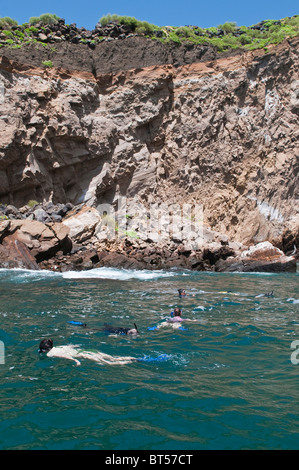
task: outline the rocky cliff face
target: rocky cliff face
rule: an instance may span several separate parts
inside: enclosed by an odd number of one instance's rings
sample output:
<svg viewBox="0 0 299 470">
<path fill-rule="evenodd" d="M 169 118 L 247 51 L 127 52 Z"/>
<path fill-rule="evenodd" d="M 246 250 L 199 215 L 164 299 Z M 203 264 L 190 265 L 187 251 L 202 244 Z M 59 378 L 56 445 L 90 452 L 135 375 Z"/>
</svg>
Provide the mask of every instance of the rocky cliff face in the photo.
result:
<svg viewBox="0 0 299 470">
<path fill-rule="evenodd" d="M 148 208 L 154 203 L 202 205 L 205 228 L 243 246 L 269 241 L 287 252 L 298 242 L 298 165 L 299 65 L 298 38 L 275 47 L 269 52 L 245 52 L 227 57 L 217 57 L 213 51 L 193 51 L 192 61 L 185 49 L 185 64 L 181 48 L 179 61 L 161 48 L 155 63 L 152 41 L 134 38 L 118 43 L 118 56 L 123 57 L 118 63 L 109 42 L 93 51 L 81 45 L 72 45 L 82 59 L 68 67 L 71 57 L 67 54 L 64 68 L 65 44 L 56 55 L 58 68 L 41 69 L 39 59 L 28 50 L 22 57 L 20 52 L 2 51 L 0 70 L 0 202 L 21 208 L 30 200 L 95 207 L 114 206 L 120 197 L 126 197 L 129 210 L 137 202 Z M 128 68 L 130 57 L 140 56 L 140 66 Z"/>
</svg>

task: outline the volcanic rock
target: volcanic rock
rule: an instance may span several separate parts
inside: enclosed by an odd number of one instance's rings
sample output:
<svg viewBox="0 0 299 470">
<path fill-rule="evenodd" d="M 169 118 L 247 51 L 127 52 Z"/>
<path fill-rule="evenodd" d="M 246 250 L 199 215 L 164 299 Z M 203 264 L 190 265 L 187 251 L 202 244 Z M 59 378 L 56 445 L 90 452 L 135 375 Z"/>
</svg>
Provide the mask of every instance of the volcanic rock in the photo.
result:
<svg viewBox="0 0 299 470">
<path fill-rule="evenodd" d="M 215 270 L 221 272 L 221 271 L 240 272 L 296 272 L 296 258 L 293 256 L 287 256 L 280 250 L 268 242 L 263 242 L 251 247 L 247 250 L 242 252 L 239 257 L 230 257 L 220 260 L 215 263 Z"/>
<path fill-rule="evenodd" d="M 111 27 L 105 37 L 110 38 L 93 49 L 79 40 L 92 41 L 94 33 L 61 23 L 43 33 L 49 42 L 55 42 L 55 53 L 32 45 L 20 48 L 1 47 L 0 76 L 0 216 L 2 220 L 0 235 L 1 251 L 13 235 L 12 245 L 25 246 L 39 264 L 53 257 L 68 256 L 74 243 L 87 247 L 90 252 L 107 250 L 109 254 L 97 261 L 93 254 L 86 263 L 93 267 L 98 263 L 129 265 L 134 259 L 138 266 L 157 268 L 179 266 L 183 268 L 229 270 L 294 269 L 294 259 L 283 259 L 284 255 L 297 252 L 299 223 L 297 197 L 299 152 L 298 143 L 299 83 L 298 76 L 298 37 L 264 51 L 242 51 L 220 56 L 213 48 L 169 45 L 138 37 L 128 37 L 130 32 Z M 118 214 L 117 203 L 125 197 L 127 226 L 103 224 L 103 212 Z M 159 229 L 147 231 L 149 215 L 155 204 L 166 213 Z M 184 220 L 168 231 L 175 206 L 190 225 L 189 237 L 182 238 Z M 284 251 L 280 253 L 264 248 L 259 252 L 240 256 L 247 248 L 267 241 Z M 192 214 L 193 209 L 201 206 L 203 216 Z M 54 67 L 43 68 L 42 62 L 50 60 Z M 131 246 L 118 246 L 125 239 L 132 242 Z M 199 224 L 203 224 L 203 236 L 198 236 Z M 125 40 L 113 39 L 121 34 L 127 35 Z M 146 254 L 142 244 L 154 251 Z M 70 203 L 73 211 L 63 209 Z M 31 208 L 28 201 L 38 203 Z M 135 217 L 139 210 L 143 217 Z"/>
</svg>

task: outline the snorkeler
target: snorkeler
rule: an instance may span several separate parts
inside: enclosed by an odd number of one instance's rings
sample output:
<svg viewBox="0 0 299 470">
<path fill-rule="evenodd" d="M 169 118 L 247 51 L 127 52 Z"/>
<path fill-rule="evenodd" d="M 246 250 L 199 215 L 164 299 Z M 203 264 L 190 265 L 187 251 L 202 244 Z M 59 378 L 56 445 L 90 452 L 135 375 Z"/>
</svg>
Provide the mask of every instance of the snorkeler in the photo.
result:
<svg viewBox="0 0 299 470">
<path fill-rule="evenodd" d="M 139 332 L 135 323 L 134 324 L 134 328 L 114 327 L 110 325 L 105 324 L 105 325 L 102 329 L 102 331 L 107 332 L 105 333 L 111 334 L 126 335 L 135 336 L 139 335 Z"/>
<path fill-rule="evenodd" d="M 76 326 L 80 326 L 87 329 L 94 331 L 103 331 L 110 334 L 115 334 L 124 335 L 135 336 L 139 335 L 139 332 L 137 327 L 135 323 L 134 324 L 134 328 L 116 327 L 111 326 L 107 324 L 102 328 L 89 328 L 86 323 L 84 323 L 77 321 L 69 321 L 68 323 Z"/>
<path fill-rule="evenodd" d="M 177 308 L 174 308 L 171 318 L 168 318 L 166 321 L 171 323 L 187 321 L 193 322 L 198 320 L 194 320 L 187 318 L 182 318 L 182 311 L 180 308 L 176 307 Z"/>
<path fill-rule="evenodd" d="M 98 352 L 87 351 L 80 349 L 79 350 L 77 345 L 70 345 L 64 346 L 54 347 L 52 339 L 45 339 L 40 342 L 39 349 L 39 353 L 46 353 L 48 357 L 57 357 L 72 360 L 77 364 L 75 365 L 82 365 L 78 359 L 78 358 L 89 359 L 94 361 L 100 364 L 121 365 L 138 361 L 136 358 L 130 356 L 120 357 L 114 357 L 104 353 Z"/>
<path fill-rule="evenodd" d="M 262 297 L 274 297 L 273 290 L 272 291 L 267 293 L 256 295 L 258 296 L 254 296 L 257 298 Z"/>
<path fill-rule="evenodd" d="M 157 325 L 150 327 L 148 327 L 148 330 L 156 330 L 165 327 L 170 326 L 175 329 L 185 330 L 186 329 L 181 326 L 181 322 L 187 321 L 188 322 L 197 322 L 196 318 L 194 320 L 187 318 L 182 318 L 182 312 L 180 308 L 176 307 L 171 313 L 171 317 L 164 318 L 162 322 L 161 322 Z"/>
<path fill-rule="evenodd" d="M 99 364 L 122 365 L 139 362 L 162 362 L 166 361 L 171 357 L 167 354 L 160 354 L 155 357 L 147 356 L 136 358 L 129 356 L 113 356 L 99 352 L 88 351 L 80 349 L 78 345 L 70 345 L 54 347 L 53 339 L 42 339 L 39 345 L 39 354 L 46 353 L 47 357 L 55 357 L 68 359 L 74 361 L 77 366 L 81 365 L 80 359 L 89 359 Z"/>
<path fill-rule="evenodd" d="M 187 294 L 185 290 L 183 289 L 178 289 L 179 296 L 180 298 L 185 297 L 189 295 L 190 297 L 190 295 L 194 297 L 196 295 L 194 294 Z"/>
</svg>

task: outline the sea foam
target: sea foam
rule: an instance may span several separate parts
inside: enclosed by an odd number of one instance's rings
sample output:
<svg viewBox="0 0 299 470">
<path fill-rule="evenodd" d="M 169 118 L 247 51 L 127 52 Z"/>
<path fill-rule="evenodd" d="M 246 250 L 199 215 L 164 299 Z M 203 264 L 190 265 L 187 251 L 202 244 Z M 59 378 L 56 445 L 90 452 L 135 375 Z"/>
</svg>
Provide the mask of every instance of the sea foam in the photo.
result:
<svg viewBox="0 0 299 470">
<path fill-rule="evenodd" d="M 104 267 L 102 268 L 97 268 L 86 271 L 68 271 L 61 274 L 64 279 L 100 279 L 121 280 L 123 281 L 135 279 L 138 280 L 145 280 L 143 281 L 158 279 L 165 277 L 172 277 L 175 273 L 170 272 L 155 270 L 133 270 Z"/>
</svg>

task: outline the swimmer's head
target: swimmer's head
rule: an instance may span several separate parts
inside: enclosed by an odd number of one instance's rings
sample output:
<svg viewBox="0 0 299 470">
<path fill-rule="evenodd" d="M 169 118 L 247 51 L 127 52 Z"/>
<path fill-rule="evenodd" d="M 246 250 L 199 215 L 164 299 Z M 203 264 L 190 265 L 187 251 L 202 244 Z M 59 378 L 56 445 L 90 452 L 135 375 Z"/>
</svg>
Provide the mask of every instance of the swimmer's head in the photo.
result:
<svg viewBox="0 0 299 470">
<path fill-rule="evenodd" d="M 181 312 L 182 313 L 180 308 L 176 307 L 175 309 L 174 307 L 173 315 L 176 316 L 181 316 Z"/>
<path fill-rule="evenodd" d="M 272 291 L 265 294 L 266 297 L 273 297 L 273 289 Z"/>
<path fill-rule="evenodd" d="M 133 328 L 127 331 L 127 335 L 135 336 L 139 335 L 138 329 L 135 323 L 134 322 L 134 327 L 136 328 Z"/>
<path fill-rule="evenodd" d="M 129 330 L 128 329 L 127 335 L 136 336 L 139 334 L 137 329 L 133 328 Z"/>
<path fill-rule="evenodd" d="M 39 347 L 39 353 L 47 352 L 51 350 L 53 347 L 53 341 L 50 339 L 45 339 L 41 341 Z"/>
<path fill-rule="evenodd" d="M 186 294 L 185 290 L 183 289 L 178 289 L 179 296 L 185 296 Z"/>
</svg>

